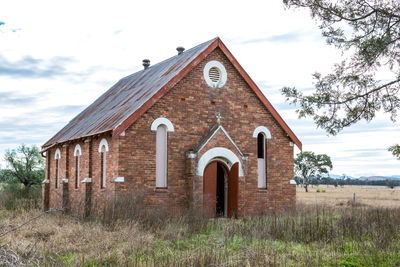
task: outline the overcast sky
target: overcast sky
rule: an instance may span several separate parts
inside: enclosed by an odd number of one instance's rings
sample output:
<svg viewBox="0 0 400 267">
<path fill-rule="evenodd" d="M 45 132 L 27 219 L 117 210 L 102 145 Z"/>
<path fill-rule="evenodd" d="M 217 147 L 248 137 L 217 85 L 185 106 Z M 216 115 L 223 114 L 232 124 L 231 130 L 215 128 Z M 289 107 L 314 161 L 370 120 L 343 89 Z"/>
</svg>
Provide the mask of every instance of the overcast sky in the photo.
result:
<svg viewBox="0 0 400 267">
<path fill-rule="evenodd" d="M 391 122 L 387 115 L 381 115 L 372 123 L 361 122 L 334 137 L 329 137 L 324 131 L 317 129 L 311 120 L 298 120 L 293 106 L 287 105 L 279 90 L 284 86 L 294 86 L 303 90 L 310 90 L 314 87 L 311 74 L 317 71 L 326 75 L 332 69 L 333 63 L 340 61 L 340 53 L 325 43 L 318 28 L 310 18 L 308 10 L 285 10 L 281 1 L 199 1 L 195 4 L 189 1 L 17 1 L 3 0 L 0 11 L 0 156 L 9 148 L 16 148 L 20 143 L 41 145 L 49 139 L 69 121 L 121 78 L 142 69 L 142 59 L 149 58 L 152 64 L 175 55 L 177 46 L 183 46 L 188 49 L 200 43 L 219 36 L 303 143 L 303 150 L 329 154 L 332 158 L 334 166 L 332 173 L 355 176 L 372 175 L 400 175 L 400 161 L 394 159 L 387 149 L 390 145 L 400 142 L 399 137 L 400 124 Z M 4 168 L 4 161 L 0 161 Z"/>
</svg>

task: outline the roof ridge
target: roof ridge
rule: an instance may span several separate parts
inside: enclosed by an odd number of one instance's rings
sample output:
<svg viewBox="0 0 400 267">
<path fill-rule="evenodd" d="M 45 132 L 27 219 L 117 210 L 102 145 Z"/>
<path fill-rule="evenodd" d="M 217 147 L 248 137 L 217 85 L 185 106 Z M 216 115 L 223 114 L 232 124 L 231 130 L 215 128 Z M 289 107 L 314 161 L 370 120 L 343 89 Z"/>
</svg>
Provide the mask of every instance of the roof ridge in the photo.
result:
<svg viewBox="0 0 400 267">
<path fill-rule="evenodd" d="M 134 75 L 140 73 L 138 72 L 143 72 L 149 70 L 153 67 L 153 68 L 158 65 L 166 62 L 175 58 L 176 57 L 181 56 L 177 54 L 175 55 L 170 57 L 161 61 L 160 61 L 153 65 L 150 65 L 147 69 L 143 69 L 128 75 L 120 79 L 121 80 L 123 80 Z M 197 49 L 200 46 L 204 45 L 208 43 L 212 43 L 214 41 L 219 38 L 218 36 L 214 38 L 190 48 L 190 49 L 184 51 L 183 53 L 188 53 L 189 51 Z"/>
</svg>

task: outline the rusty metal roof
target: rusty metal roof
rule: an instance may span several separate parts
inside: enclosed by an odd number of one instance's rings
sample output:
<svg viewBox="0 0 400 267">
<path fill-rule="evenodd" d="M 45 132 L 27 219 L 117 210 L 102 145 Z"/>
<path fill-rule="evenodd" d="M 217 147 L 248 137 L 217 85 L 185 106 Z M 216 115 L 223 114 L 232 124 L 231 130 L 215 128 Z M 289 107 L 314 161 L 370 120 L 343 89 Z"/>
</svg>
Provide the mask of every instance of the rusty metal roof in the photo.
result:
<svg viewBox="0 0 400 267">
<path fill-rule="evenodd" d="M 47 150 L 51 146 L 71 140 L 90 136 L 107 132 L 112 132 L 113 137 L 118 136 L 155 103 L 210 53 L 218 46 L 225 55 L 258 97 L 277 122 L 301 151 L 302 147 L 301 142 L 286 123 L 254 82 L 219 38 L 217 37 L 188 50 L 181 54 L 173 57 L 128 76 L 122 79 L 101 96 L 92 104 L 72 120 L 61 130 L 53 137 L 43 145 L 43 151 Z"/>
<path fill-rule="evenodd" d="M 173 57 L 123 78 L 101 96 L 92 104 L 74 118 L 62 129 L 53 137 L 43 145 L 44 149 L 58 143 L 106 132 L 113 130 L 128 118 L 133 113 L 143 105 L 166 84 L 190 63 L 212 43 L 218 38 L 215 38 L 211 40 L 201 44 Z"/>
</svg>

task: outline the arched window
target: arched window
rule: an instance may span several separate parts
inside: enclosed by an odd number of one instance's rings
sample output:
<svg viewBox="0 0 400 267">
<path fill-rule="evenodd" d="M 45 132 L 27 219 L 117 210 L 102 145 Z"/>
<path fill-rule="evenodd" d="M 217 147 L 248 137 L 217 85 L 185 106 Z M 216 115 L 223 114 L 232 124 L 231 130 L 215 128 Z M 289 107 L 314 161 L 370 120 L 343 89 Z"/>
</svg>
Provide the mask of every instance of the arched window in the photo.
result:
<svg viewBox="0 0 400 267">
<path fill-rule="evenodd" d="M 47 151 L 46 153 L 47 159 L 46 157 L 47 163 L 47 178 L 49 181 L 50 183 L 51 177 L 51 162 L 50 151 Z"/>
<path fill-rule="evenodd" d="M 79 144 L 78 143 L 75 147 L 74 151 L 75 161 L 75 189 L 79 188 L 80 174 L 80 156 L 82 155 L 81 148 Z"/>
<path fill-rule="evenodd" d="M 56 171 L 56 175 L 55 188 L 58 188 L 59 182 L 59 171 L 60 167 L 59 164 L 60 166 L 61 153 L 60 149 L 57 148 L 56 153 L 55 151 Z"/>
<path fill-rule="evenodd" d="M 269 130 L 264 126 L 259 126 L 254 130 L 253 135 L 254 138 L 257 138 L 257 154 L 258 176 L 258 188 L 261 188 L 266 189 L 267 187 L 267 173 L 268 175 L 267 157 L 268 153 L 267 148 L 267 139 L 271 139 L 271 134 Z"/>
<path fill-rule="evenodd" d="M 167 164 L 168 160 L 167 155 L 167 145 L 168 141 L 167 132 L 173 132 L 174 128 L 172 124 L 168 119 L 164 118 L 158 118 L 152 123 L 151 128 L 152 131 L 156 131 L 156 188 L 167 188 Z"/>
<path fill-rule="evenodd" d="M 265 138 L 263 134 L 264 133 L 259 133 L 257 137 L 257 150 L 258 170 L 258 188 L 266 188 L 266 153 Z"/>
<path fill-rule="evenodd" d="M 167 130 L 165 125 L 160 125 L 157 127 L 156 140 L 156 187 L 160 188 L 167 187 Z"/>
<path fill-rule="evenodd" d="M 101 174 L 100 175 L 100 186 L 101 188 L 105 188 L 106 186 L 106 154 L 108 151 L 108 144 L 105 138 L 103 138 L 100 143 L 99 146 L 99 151 L 101 160 L 100 165 Z"/>
</svg>

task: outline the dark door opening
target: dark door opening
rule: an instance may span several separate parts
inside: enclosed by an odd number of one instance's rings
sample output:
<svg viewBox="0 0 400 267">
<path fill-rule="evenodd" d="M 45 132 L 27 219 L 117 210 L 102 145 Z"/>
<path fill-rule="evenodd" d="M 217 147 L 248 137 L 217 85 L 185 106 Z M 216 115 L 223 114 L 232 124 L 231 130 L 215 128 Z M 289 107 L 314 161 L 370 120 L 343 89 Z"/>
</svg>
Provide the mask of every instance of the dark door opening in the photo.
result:
<svg viewBox="0 0 400 267">
<path fill-rule="evenodd" d="M 216 215 L 217 217 L 221 217 L 226 216 L 225 208 L 227 203 L 226 202 L 226 197 L 225 199 L 227 186 L 225 176 L 225 170 L 221 163 L 217 162 L 217 176 L 216 205 Z"/>
</svg>

